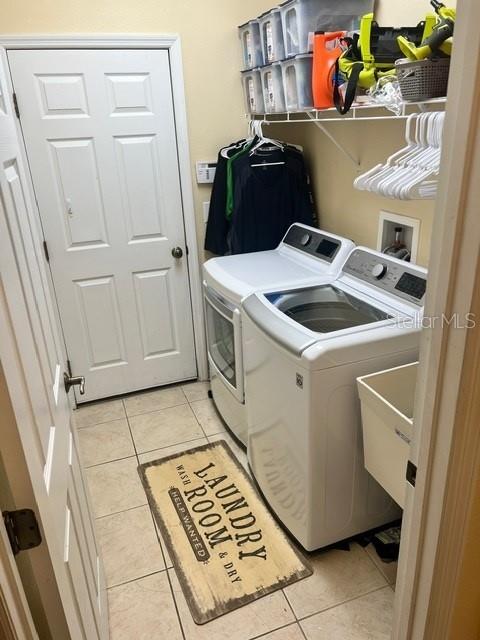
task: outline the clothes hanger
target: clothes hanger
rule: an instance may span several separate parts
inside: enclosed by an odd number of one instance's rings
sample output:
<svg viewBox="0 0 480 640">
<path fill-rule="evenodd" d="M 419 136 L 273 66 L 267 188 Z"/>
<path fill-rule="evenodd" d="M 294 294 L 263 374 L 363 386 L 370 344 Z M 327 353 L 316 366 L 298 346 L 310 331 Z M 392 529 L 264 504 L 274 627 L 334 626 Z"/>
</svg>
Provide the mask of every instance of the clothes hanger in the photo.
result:
<svg viewBox="0 0 480 640">
<path fill-rule="evenodd" d="M 392 168 L 390 167 L 395 167 L 397 162 L 416 148 L 416 140 L 413 131 L 413 126 L 418 114 L 411 114 L 407 119 L 405 137 L 407 145 L 387 158 L 386 162 L 377 165 L 365 173 L 357 177 L 354 182 L 354 186 L 361 190 L 375 191 L 377 186 L 386 176 L 391 174 Z"/>
<path fill-rule="evenodd" d="M 257 121 L 250 119 L 248 123 L 247 137 L 244 141 L 240 141 L 227 146 L 222 149 L 220 153 L 222 157 L 228 160 L 230 157 L 229 152 L 235 149 L 239 151 L 244 148 L 254 140 L 256 135 L 256 130 L 255 126 Z"/>
<path fill-rule="evenodd" d="M 357 178 L 354 182 L 354 186 L 359 189 L 372 191 L 387 197 L 401 199 L 414 199 L 431 198 L 435 196 L 437 188 L 440 166 L 442 137 L 444 117 L 444 112 L 425 112 L 420 114 L 413 114 L 407 118 L 405 135 L 407 146 L 390 156 L 385 163 L 377 165 Z M 413 134 L 413 124 L 415 124 L 415 131 Z"/>
<path fill-rule="evenodd" d="M 269 149 L 265 148 L 264 151 L 272 151 L 276 149 L 284 150 L 284 144 L 276 140 L 265 137 L 263 133 L 263 124 L 270 124 L 265 119 L 260 121 L 256 121 L 257 129 L 258 141 L 250 151 L 249 153 L 250 157 L 263 147 L 272 147 Z M 285 165 L 285 161 L 279 161 L 277 162 L 267 162 L 251 164 L 250 167 L 261 167 Z"/>
</svg>

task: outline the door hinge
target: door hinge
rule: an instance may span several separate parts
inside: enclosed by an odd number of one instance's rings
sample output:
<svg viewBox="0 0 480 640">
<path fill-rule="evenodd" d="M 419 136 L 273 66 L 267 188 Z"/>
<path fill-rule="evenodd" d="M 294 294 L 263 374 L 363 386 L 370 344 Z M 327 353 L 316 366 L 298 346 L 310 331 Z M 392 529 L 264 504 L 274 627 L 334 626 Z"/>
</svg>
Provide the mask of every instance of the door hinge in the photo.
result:
<svg viewBox="0 0 480 640">
<path fill-rule="evenodd" d="M 415 488 L 417 471 L 417 466 L 409 460 L 407 464 L 406 475 L 406 479 L 409 484 Z"/>
<path fill-rule="evenodd" d="M 20 111 L 19 109 L 17 97 L 15 92 L 14 91 L 12 96 L 15 113 L 18 119 L 20 119 Z"/>
<path fill-rule="evenodd" d="M 50 262 L 49 252 L 48 249 L 47 243 L 44 239 L 43 243 L 43 247 L 45 258 L 48 263 Z"/>
<path fill-rule="evenodd" d="M 13 554 L 17 555 L 20 551 L 32 549 L 40 545 L 42 540 L 38 524 L 33 510 L 29 509 L 22 509 L 20 510 L 3 512 L 3 516 L 7 533 Z"/>
</svg>

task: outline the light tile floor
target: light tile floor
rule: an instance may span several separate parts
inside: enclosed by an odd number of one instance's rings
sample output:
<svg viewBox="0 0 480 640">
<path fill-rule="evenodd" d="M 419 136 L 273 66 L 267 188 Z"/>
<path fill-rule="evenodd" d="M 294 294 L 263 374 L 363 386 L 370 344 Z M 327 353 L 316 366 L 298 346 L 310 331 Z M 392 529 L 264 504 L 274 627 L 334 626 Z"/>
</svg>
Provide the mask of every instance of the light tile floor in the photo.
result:
<svg viewBox="0 0 480 640">
<path fill-rule="evenodd" d="M 207 394 L 209 385 L 197 382 L 142 393 L 81 407 L 75 414 L 83 460 L 89 484 L 106 574 L 109 599 L 111 640 L 241 640 L 389 640 L 392 617 L 396 564 L 382 564 L 371 545 L 364 549 L 354 543 L 350 552 L 335 550 L 310 554 L 314 575 L 202 626 L 194 624 L 175 574 L 170 558 L 156 526 L 137 473 L 138 464 L 223 438 L 227 441 L 242 464 L 247 468 L 245 452 L 230 437 Z"/>
</svg>

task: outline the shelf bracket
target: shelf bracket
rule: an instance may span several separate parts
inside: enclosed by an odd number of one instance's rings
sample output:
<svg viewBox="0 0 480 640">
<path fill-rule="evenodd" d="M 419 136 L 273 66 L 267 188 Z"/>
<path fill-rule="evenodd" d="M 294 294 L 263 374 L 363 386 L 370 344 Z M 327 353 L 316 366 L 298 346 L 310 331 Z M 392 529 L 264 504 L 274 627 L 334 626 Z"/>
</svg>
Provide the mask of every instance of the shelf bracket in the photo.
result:
<svg viewBox="0 0 480 640">
<path fill-rule="evenodd" d="M 342 146 L 330 131 L 320 122 L 316 118 L 312 113 L 308 112 L 307 113 L 308 116 L 315 124 L 343 154 L 354 164 L 357 169 L 360 167 L 361 162 L 343 146 Z"/>
</svg>

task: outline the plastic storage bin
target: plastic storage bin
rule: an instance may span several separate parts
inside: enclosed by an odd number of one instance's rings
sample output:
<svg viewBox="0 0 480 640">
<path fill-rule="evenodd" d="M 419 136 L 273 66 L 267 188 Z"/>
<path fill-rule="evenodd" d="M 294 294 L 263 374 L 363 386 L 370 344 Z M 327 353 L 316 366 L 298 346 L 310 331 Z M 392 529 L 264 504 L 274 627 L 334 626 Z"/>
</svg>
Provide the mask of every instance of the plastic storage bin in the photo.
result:
<svg viewBox="0 0 480 640">
<path fill-rule="evenodd" d="M 285 100 L 283 84 L 282 67 L 280 62 L 277 62 L 260 69 L 262 84 L 263 95 L 266 113 L 281 113 L 285 112 Z"/>
<path fill-rule="evenodd" d="M 282 69 L 285 99 L 286 111 L 296 111 L 309 109 L 313 108 L 312 80 L 313 54 L 301 54 L 293 58 L 282 61 Z"/>
<path fill-rule="evenodd" d="M 413 429 L 413 411 L 418 362 L 357 378 L 361 407 L 365 466 L 368 471 L 401 507 L 405 506 L 406 472 Z"/>
<path fill-rule="evenodd" d="M 242 71 L 242 83 L 244 92 L 246 109 L 247 113 L 256 114 L 262 114 L 265 112 L 265 108 L 263 95 L 261 75 L 259 69 L 253 69 L 253 70 Z"/>
<path fill-rule="evenodd" d="M 241 43 L 243 58 L 243 69 L 251 69 L 260 66 L 264 64 L 260 35 L 260 29 L 258 20 L 254 19 L 238 27 L 239 36 Z"/>
<path fill-rule="evenodd" d="M 260 30 L 260 34 L 264 63 L 268 64 L 273 62 L 282 60 L 285 56 L 284 51 L 283 32 L 280 8 L 274 8 L 258 18 Z"/>
<path fill-rule="evenodd" d="M 359 28 L 361 16 L 373 11 L 374 0 L 288 0 L 280 6 L 284 39 L 285 55 L 289 57 L 297 54 L 311 51 L 313 47 L 313 32 L 318 31 L 336 31 L 340 30 L 351 31 Z"/>
</svg>

